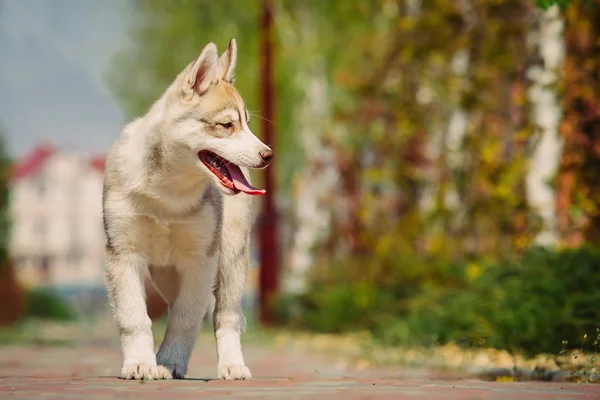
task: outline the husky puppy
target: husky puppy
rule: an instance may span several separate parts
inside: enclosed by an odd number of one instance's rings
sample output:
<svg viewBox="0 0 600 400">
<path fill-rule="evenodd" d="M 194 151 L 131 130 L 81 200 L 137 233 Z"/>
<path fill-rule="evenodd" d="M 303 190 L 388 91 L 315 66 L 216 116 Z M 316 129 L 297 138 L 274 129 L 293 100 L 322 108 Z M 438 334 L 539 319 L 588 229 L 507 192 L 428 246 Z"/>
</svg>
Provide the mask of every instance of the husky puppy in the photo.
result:
<svg viewBox="0 0 600 400">
<path fill-rule="evenodd" d="M 252 133 L 248 125 L 249 116 L 245 103 L 233 85 L 237 51 L 234 38 L 219 58 L 216 45 L 210 42 L 195 60 L 189 64 L 145 115 L 128 124 L 109 152 L 104 179 L 103 213 L 106 236 L 106 276 L 110 303 L 119 328 L 123 359 L 121 377 L 125 379 L 161 379 L 184 378 L 202 320 L 212 312 L 218 359 L 218 377 L 224 379 L 251 379 L 251 374 L 244 361 L 240 340 L 245 321 L 240 307 L 247 276 L 251 222 L 251 196 L 265 193 L 250 184 L 248 168 L 266 168 L 274 153 Z M 168 324 L 164 338 L 155 356 L 150 319 L 147 314 L 144 285 L 146 270 L 169 307 Z"/>
</svg>

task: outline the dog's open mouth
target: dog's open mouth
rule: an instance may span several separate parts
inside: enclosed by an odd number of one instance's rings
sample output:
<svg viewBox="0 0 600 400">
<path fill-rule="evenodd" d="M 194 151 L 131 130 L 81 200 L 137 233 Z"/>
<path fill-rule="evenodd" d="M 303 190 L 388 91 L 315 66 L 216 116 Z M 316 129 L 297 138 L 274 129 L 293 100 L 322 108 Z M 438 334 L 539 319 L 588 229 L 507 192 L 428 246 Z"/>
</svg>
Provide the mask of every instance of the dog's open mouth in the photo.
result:
<svg viewBox="0 0 600 400">
<path fill-rule="evenodd" d="M 263 195 L 266 191 L 262 189 L 258 189 L 254 187 L 247 181 L 239 167 L 214 153 L 206 150 L 198 152 L 198 156 L 202 163 L 218 178 L 223 186 L 237 193 L 242 192 L 251 195 Z"/>
</svg>

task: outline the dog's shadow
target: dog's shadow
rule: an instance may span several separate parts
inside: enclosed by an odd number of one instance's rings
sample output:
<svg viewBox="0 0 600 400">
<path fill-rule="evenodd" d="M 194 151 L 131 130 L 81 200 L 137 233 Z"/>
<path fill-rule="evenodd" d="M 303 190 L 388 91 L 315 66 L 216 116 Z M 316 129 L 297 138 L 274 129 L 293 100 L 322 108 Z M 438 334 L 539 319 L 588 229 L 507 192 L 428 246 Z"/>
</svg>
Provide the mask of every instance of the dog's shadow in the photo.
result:
<svg viewBox="0 0 600 400">
<path fill-rule="evenodd" d="M 165 382 L 188 381 L 202 381 L 204 382 L 217 381 L 220 379 L 212 378 L 188 378 L 188 377 L 181 379 L 168 379 L 146 380 L 124 379 L 119 376 L 113 375 L 101 375 L 96 378 L 104 379 L 108 378 L 109 379 L 116 379 L 121 381 L 132 382 L 145 382 L 143 383 L 150 382 Z"/>
<path fill-rule="evenodd" d="M 186 381 L 201 381 L 205 382 L 216 381 L 220 379 L 212 378 L 191 378 L 185 377 L 187 378 L 179 379 L 172 379 L 175 381 L 179 380 Z"/>
<path fill-rule="evenodd" d="M 207 383 L 213 381 L 221 382 L 224 379 L 212 378 L 202 378 L 188 377 L 181 379 L 170 379 L 148 380 L 142 380 L 124 379 L 119 376 L 113 375 L 101 375 L 96 378 L 105 379 L 116 379 L 121 381 L 142 383 L 155 382 L 165 382 L 190 381 L 203 382 Z M 253 378 L 253 380 L 270 381 L 290 380 L 290 378 L 274 377 L 262 377 L 260 378 Z M 249 380 L 231 380 L 231 382 L 246 382 Z"/>
<path fill-rule="evenodd" d="M 117 379 L 121 381 L 132 382 L 138 382 L 136 383 L 145 382 L 143 383 L 152 382 L 166 382 L 189 381 L 201 381 L 207 383 L 213 381 L 222 381 L 222 379 L 214 378 L 205 378 L 199 377 L 201 378 L 188 377 L 181 379 L 169 379 L 147 380 L 124 379 L 119 376 L 113 375 L 101 375 L 96 378 L 104 379 L 108 378 L 109 379 Z M 236 380 L 242 382 L 247 381 L 245 380 Z M 262 378 L 265 379 L 270 379 L 268 378 Z"/>
</svg>

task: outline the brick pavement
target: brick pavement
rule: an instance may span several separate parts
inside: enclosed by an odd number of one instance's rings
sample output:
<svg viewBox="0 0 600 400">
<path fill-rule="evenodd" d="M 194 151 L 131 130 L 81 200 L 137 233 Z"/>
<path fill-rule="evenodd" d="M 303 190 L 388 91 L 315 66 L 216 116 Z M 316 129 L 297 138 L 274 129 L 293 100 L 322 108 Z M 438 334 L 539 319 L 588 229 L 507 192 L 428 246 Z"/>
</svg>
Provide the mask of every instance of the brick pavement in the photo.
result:
<svg viewBox="0 0 600 400">
<path fill-rule="evenodd" d="M 0 398 L 29 399 L 128 399 L 132 398 L 176 400 L 180 399 L 228 397 L 233 398 L 312 399 L 376 399 L 417 397 L 424 399 L 600 399 L 600 385 L 542 382 L 516 382 L 511 383 L 491 382 L 463 378 L 459 375 L 412 368 L 392 368 L 358 369 L 342 360 L 329 356 L 262 344 L 253 341 L 245 346 L 246 360 L 255 378 L 251 381 L 216 381 L 216 359 L 213 340 L 209 333 L 202 334 L 191 359 L 188 378 L 184 380 L 139 382 L 121 380 L 116 377 L 119 371 L 121 358 L 115 332 L 115 336 L 101 337 L 95 334 L 75 340 L 73 346 L 39 345 L 13 345 L 0 347 Z"/>
</svg>

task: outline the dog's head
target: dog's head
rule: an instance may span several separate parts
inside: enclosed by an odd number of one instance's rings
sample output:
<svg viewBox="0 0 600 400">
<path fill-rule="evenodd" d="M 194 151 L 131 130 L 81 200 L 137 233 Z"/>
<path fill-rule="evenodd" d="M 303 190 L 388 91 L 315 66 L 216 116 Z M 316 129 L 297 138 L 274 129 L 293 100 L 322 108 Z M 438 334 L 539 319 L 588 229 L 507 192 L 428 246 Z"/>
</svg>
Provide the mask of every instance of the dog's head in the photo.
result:
<svg viewBox="0 0 600 400">
<path fill-rule="evenodd" d="M 233 79 L 237 54 L 236 41 L 232 38 L 226 51 L 219 58 L 216 45 L 212 43 L 206 45 L 196 60 L 188 65 L 178 77 L 169 90 L 163 123 L 163 133 L 178 145 L 178 156 L 191 167 L 199 169 L 211 179 L 224 194 L 235 194 L 242 192 L 249 194 L 262 194 L 265 190 L 259 190 L 251 186 L 239 167 L 262 168 L 268 166 L 273 156 L 272 150 L 258 139 L 251 131 L 248 125 L 249 113 L 243 100 L 233 85 Z M 179 154 L 183 151 L 189 154 Z"/>
</svg>

